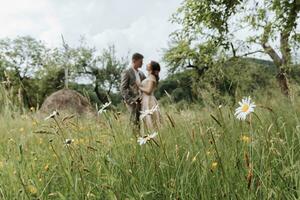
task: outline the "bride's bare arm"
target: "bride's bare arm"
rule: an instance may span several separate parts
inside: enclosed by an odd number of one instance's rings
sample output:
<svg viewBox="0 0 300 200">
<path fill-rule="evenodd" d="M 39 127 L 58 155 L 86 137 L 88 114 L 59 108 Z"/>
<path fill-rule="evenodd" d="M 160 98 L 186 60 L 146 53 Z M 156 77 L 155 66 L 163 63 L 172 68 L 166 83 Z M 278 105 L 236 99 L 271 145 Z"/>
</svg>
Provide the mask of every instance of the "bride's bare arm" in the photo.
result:
<svg viewBox="0 0 300 200">
<path fill-rule="evenodd" d="M 152 92 L 155 86 L 155 81 L 149 80 L 147 85 L 143 87 L 144 86 L 139 86 L 139 88 L 140 90 L 148 95 L 150 95 Z"/>
</svg>

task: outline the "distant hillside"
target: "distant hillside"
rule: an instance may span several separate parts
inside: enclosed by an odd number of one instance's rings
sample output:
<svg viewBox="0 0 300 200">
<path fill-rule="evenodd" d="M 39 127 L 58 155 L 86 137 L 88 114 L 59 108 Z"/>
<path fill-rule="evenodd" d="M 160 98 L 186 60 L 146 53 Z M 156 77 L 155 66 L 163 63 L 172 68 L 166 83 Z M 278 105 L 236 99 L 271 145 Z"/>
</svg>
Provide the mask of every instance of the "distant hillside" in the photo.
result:
<svg viewBox="0 0 300 200">
<path fill-rule="evenodd" d="M 240 58 L 243 59 L 250 62 L 250 63 L 254 63 L 265 66 L 268 66 L 272 68 L 275 68 L 275 66 L 273 62 L 269 60 L 260 59 L 247 57 L 245 58 Z"/>
<path fill-rule="evenodd" d="M 172 74 L 169 74 L 166 79 L 160 81 L 156 94 L 158 98 L 165 96 L 166 92 L 172 96 L 174 101 L 178 102 L 182 100 L 188 101 L 192 101 L 196 99 L 202 98 L 201 95 L 206 92 L 218 95 L 218 98 L 222 98 L 227 95 L 233 97 L 234 97 L 237 91 L 243 94 L 250 94 L 257 91 L 263 91 L 272 88 L 277 87 L 276 80 L 277 70 L 272 61 L 254 58 L 237 58 L 235 59 L 231 59 L 224 63 L 223 66 L 217 66 L 209 69 L 200 77 L 198 77 L 194 70 L 190 69 Z M 300 84 L 300 67 L 293 66 L 289 78 L 291 83 Z"/>
</svg>

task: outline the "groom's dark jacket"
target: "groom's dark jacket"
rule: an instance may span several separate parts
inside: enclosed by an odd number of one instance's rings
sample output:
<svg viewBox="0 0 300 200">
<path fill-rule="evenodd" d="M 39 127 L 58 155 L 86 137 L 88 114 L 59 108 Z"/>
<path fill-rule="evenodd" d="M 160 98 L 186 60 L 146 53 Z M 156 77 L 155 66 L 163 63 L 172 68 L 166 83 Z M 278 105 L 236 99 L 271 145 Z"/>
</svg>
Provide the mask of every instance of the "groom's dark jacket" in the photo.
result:
<svg viewBox="0 0 300 200">
<path fill-rule="evenodd" d="M 136 84 L 136 78 L 134 70 L 132 67 L 130 67 L 122 72 L 121 77 L 121 83 L 120 88 L 122 97 L 126 104 L 130 105 L 131 104 L 136 102 L 141 96 L 140 97 L 140 92 L 138 87 Z M 143 72 L 139 71 L 138 71 L 140 78 L 141 81 L 143 81 L 146 77 Z"/>
</svg>

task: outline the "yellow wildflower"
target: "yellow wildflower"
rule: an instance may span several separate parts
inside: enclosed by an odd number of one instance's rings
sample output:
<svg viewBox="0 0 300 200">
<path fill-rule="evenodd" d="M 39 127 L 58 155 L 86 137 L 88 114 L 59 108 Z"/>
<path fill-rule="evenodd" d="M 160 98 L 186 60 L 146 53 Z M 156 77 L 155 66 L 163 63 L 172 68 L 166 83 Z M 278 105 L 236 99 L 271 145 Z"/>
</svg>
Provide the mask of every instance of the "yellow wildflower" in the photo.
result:
<svg viewBox="0 0 300 200">
<path fill-rule="evenodd" d="M 33 195 L 36 195 L 38 191 L 36 187 L 32 185 L 29 185 L 27 188 L 28 192 Z"/>
<path fill-rule="evenodd" d="M 195 162 L 196 160 L 197 155 L 193 157 L 192 162 Z"/>
<path fill-rule="evenodd" d="M 49 169 L 49 165 L 47 163 L 44 168 L 45 171 L 48 171 Z"/>
<path fill-rule="evenodd" d="M 217 162 L 213 162 L 211 166 L 212 171 L 213 170 L 217 168 L 218 164 Z"/>
<path fill-rule="evenodd" d="M 243 135 L 241 138 L 242 141 L 246 143 L 250 143 L 251 140 L 249 136 Z"/>
<path fill-rule="evenodd" d="M 79 144 L 84 144 L 85 143 L 85 139 L 81 138 L 79 140 Z"/>
<path fill-rule="evenodd" d="M 195 162 L 197 157 L 199 153 L 199 152 L 192 158 L 192 162 Z"/>
</svg>

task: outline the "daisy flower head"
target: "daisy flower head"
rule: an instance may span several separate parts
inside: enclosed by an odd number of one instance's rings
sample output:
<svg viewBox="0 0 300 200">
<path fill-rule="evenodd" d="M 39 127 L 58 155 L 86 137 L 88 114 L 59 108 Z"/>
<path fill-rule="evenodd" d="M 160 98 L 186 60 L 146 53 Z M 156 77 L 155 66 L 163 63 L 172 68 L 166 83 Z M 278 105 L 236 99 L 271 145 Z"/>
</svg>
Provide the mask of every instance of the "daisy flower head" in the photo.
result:
<svg viewBox="0 0 300 200">
<path fill-rule="evenodd" d="M 59 113 L 56 109 L 54 112 L 53 110 L 53 113 L 49 115 L 49 116 L 44 119 L 44 120 L 48 120 L 52 118 L 54 118 L 59 115 Z"/>
<path fill-rule="evenodd" d="M 155 107 L 154 105 L 151 109 L 143 111 L 140 111 L 141 115 L 140 114 L 140 119 L 143 120 L 147 115 L 151 115 L 155 112 L 158 111 L 159 108 L 157 104 Z"/>
<path fill-rule="evenodd" d="M 155 132 L 150 135 L 148 135 L 149 140 L 150 139 L 154 139 L 158 134 L 159 133 Z"/>
<path fill-rule="evenodd" d="M 154 140 L 154 139 L 158 134 L 159 133 L 156 132 L 152 133 L 152 134 L 141 137 L 139 137 L 137 141 L 139 144 L 139 145 L 143 145 L 147 143 L 148 141 L 153 140 Z"/>
<path fill-rule="evenodd" d="M 139 145 L 143 145 L 147 143 L 148 139 L 147 137 L 139 137 L 137 141 L 139 144 Z"/>
<path fill-rule="evenodd" d="M 235 115 L 237 119 L 242 120 L 246 120 L 247 115 L 255 111 L 254 110 L 254 109 L 256 106 L 254 102 L 251 102 L 251 100 L 250 95 L 249 97 L 243 98 L 239 103 L 240 106 L 237 108 L 236 108 L 235 112 L 234 116 Z"/>
<path fill-rule="evenodd" d="M 103 114 L 101 113 L 106 112 L 106 108 L 110 106 L 111 102 L 108 102 L 106 103 L 102 106 L 98 112 L 98 114 Z"/>
<path fill-rule="evenodd" d="M 74 139 L 66 139 L 64 143 L 65 146 L 67 146 L 71 145 L 74 141 Z"/>
<path fill-rule="evenodd" d="M 170 94 L 165 90 L 164 91 L 165 93 L 170 100 L 172 100 L 172 98 Z"/>
</svg>

